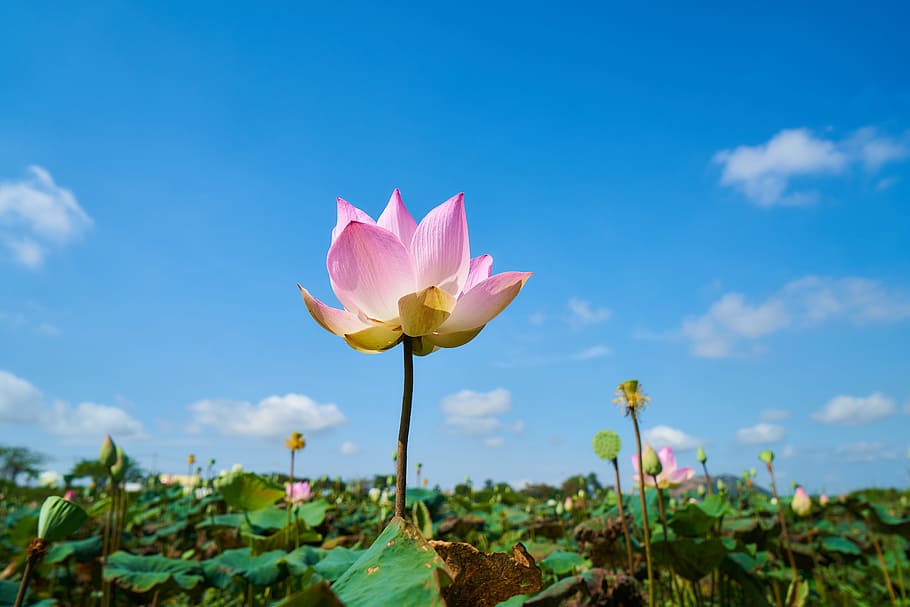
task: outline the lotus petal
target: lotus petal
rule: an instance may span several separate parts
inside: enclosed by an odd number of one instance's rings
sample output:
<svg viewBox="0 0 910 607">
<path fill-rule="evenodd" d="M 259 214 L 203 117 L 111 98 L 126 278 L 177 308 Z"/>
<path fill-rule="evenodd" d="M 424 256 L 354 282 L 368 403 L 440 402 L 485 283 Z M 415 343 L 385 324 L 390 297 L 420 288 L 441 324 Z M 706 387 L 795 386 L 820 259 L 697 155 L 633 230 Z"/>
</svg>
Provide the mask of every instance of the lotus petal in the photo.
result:
<svg viewBox="0 0 910 607">
<path fill-rule="evenodd" d="M 436 330 L 450 315 L 456 304 L 456 298 L 436 286 L 432 286 L 417 292 L 406 295 L 398 301 L 399 315 L 402 329 L 407 336 L 417 337 L 429 334 Z"/>
<path fill-rule="evenodd" d="M 493 260 L 491 255 L 484 254 L 470 260 L 469 270 L 465 285 L 462 290 L 465 293 L 481 282 L 491 276 L 492 272 L 492 266 Z"/>
<path fill-rule="evenodd" d="M 468 231 L 463 199 L 463 194 L 458 194 L 434 209 L 420 222 L 414 234 L 410 250 L 414 260 L 417 286 L 417 290 L 432 286 L 436 286 L 457 297 L 466 281 L 470 263 L 469 250 Z"/>
<path fill-rule="evenodd" d="M 658 457 L 664 470 L 672 471 L 677 468 L 676 458 L 671 447 L 662 447 L 658 453 Z"/>
<path fill-rule="evenodd" d="M 377 221 L 377 225 L 388 230 L 397 236 L 407 250 L 410 250 L 412 239 L 417 227 L 417 224 L 402 202 L 400 192 L 396 187 L 385 209 Z"/>
<path fill-rule="evenodd" d="M 447 333 L 438 333 L 427 335 L 422 338 L 425 342 L 431 343 L 438 347 L 445 348 L 451 348 L 458 347 L 467 343 L 477 336 L 483 328 L 482 326 L 471 330 Z"/>
<path fill-rule="evenodd" d="M 308 310 L 317 323 L 330 332 L 340 336 L 350 333 L 354 333 L 370 326 L 362 321 L 355 315 L 345 310 L 341 310 L 328 306 L 313 296 L 304 288 L 297 284 Z"/>
<path fill-rule="evenodd" d="M 390 232 L 373 224 L 352 221 L 344 229 L 329 250 L 327 264 L 334 292 L 345 308 L 352 312 L 363 312 L 367 317 L 381 321 L 390 321 L 398 318 L 398 300 L 404 295 L 414 291 L 414 274 L 408 253 L 397 237 Z"/>
<path fill-rule="evenodd" d="M 358 221 L 363 223 L 374 224 L 374 220 L 366 213 L 343 199 L 339 197 L 337 200 L 337 220 L 335 228 L 332 231 L 332 245 L 346 226 L 352 221 Z"/>
<path fill-rule="evenodd" d="M 372 327 L 367 328 L 355 333 L 346 334 L 343 336 L 346 342 L 356 350 L 365 353 L 378 353 L 396 346 L 401 341 L 403 334 L 400 329 L 396 330 L 382 325 L 377 325 Z"/>
<path fill-rule="evenodd" d="M 491 277 L 481 282 L 460 297 L 454 311 L 447 321 L 439 327 L 439 333 L 458 333 L 481 328 L 506 308 L 519 292 L 532 273 L 522 272 L 505 272 Z"/>
</svg>

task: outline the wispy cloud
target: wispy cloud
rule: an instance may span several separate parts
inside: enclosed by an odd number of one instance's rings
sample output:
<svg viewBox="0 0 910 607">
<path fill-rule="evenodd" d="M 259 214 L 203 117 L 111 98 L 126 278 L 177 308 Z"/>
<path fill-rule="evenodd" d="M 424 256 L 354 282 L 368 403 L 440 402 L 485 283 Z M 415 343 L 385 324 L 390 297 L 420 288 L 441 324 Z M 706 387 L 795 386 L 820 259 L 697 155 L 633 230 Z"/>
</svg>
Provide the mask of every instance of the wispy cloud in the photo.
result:
<svg viewBox="0 0 910 607">
<path fill-rule="evenodd" d="M 71 439 L 81 439 L 89 442 L 101 439 L 107 433 L 120 439 L 145 438 L 145 434 L 142 424 L 131 416 L 123 408 L 86 402 L 73 405 L 61 400 L 49 404 L 43 395 L 36 387 L 26 380 L 6 371 L 0 370 L 0 424 L 9 425 L 17 424 L 38 426 L 48 433 Z"/>
<path fill-rule="evenodd" d="M 571 298 L 567 305 L 569 309 L 570 315 L 568 319 L 570 323 L 575 326 L 583 326 L 600 324 L 606 322 L 611 317 L 612 313 L 610 309 L 606 307 L 593 306 L 591 302 L 577 298 Z"/>
<path fill-rule="evenodd" d="M 344 441 L 340 446 L 339 450 L 340 454 L 345 456 L 349 456 L 357 454 L 361 452 L 361 447 L 355 443 L 351 441 Z"/>
<path fill-rule="evenodd" d="M 719 358 L 730 356 L 739 342 L 756 340 L 786 328 L 807 328 L 838 320 L 844 320 L 857 324 L 895 322 L 910 318 L 910 294 L 886 288 L 878 281 L 853 277 L 839 279 L 809 276 L 791 282 L 764 300 L 750 303 L 742 293 L 726 293 L 702 315 L 688 317 L 683 322 L 678 334 L 691 343 L 692 354 L 700 357 Z"/>
<path fill-rule="evenodd" d="M 611 354 L 611 349 L 604 345 L 595 345 L 580 351 L 572 355 L 572 359 L 581 361 L 604 357 Z"/>
<path fill-rule="evenodd" d="M 678 429 L 665 425 L 659 425 L 643 431 L 644 440 L 653 445 L 655 449 L 670 446 L 676 451 L 680 451 L 693 450 L 703 444 L 701 440 Z"/>
<path fill-rule="evenodd" d="M 501 416 L 509 412 L 511 405 L 511 394 L 505 388 L 497 388 L 488 392 L 478 392 L 471 390 L 465 390 L 443 397 L 440 407 L 445 416 L 445 424 L 455 434 L 480 437 L 486 446 L 503 446 L 504 438 L 495 435 L 506 427 Z M 520 420 L 511 430 L 519 434 L 525 426 Z"/>
<path fill-rule="evenodd" d="M 283 436 L 291 429 L 307 433 L 315 433 L 339 426 L 345 423 L 345 417 L 335 404 L 319 404 L 305 395 L 293 393 L 281 396 L 269 396 L 256 404 L 246 401 L 220 400 L 202 400 L 191 404 L 188 408 L 192 415 L 196 428 L 208 427 L 228 436 L 259 438 L 267 438 Z"/>
<path fill-rule="evenodd" d="M 884 165 L 904 159 L 910 151 L 905 137 L 900 140 L 880 133 L 872 126 L 856 131 L 844 139 L 836 140 L 817 135 L 807 128 L 781 130 L 765 143 L 751 146 L 745 145 L 719 151 L 713 157 L 714 162 L 722 166 L 721 185 L 738 188 L 752 202 L 763 207 L 810 204 L 818 199 L 818 193 L 810 189 L 795 190 L 790 186 L 793 179 L 845 174 L 852 166 L 858 166 L 868 172 L 879 171 Z"/>
<path fill-rule="evenodd" d="M 0 327 L 4 327 L 15 330 L 19 329 L 45 336 L 54 337 L 60 335 L 62 332 L 60 328 L 53 324 L 45 321 L 35 321 L 20 313 L 11 313 L 0 310 Z"/>
<path fill-rule="evenodd" d="M 897 408 L 894 400 L 878 391 L 866 397 L 857 397 L 844 395 L 836 396 L 811 416 L 814 421 L 824 424 L 854 426 L 867 424 L 897 414 Z"/>
<path fill-rule="evenodd" d="M 739 429 L 736 434 L 738 440 L 741 444 L 750 445 L 771 444 L 781 442 L 784 438 L 786 434 L 785 430 L 782 426 L 763 422 L 752 426 Z"/>
<path fill-rule="evenodd" d="M 80 206 L 76 198 L 70 190 L 57 186 L 48 170 L 38 166 L 30 166 L 26 178 L 16 181 L 0 181 L 0 241 L 15 262 L 29 269 L 36 269 L 42 266 L 46 256 L 52 248 L 60 248 L 79 239 L 92 224 L 92 220 Z"/>
<path fill-rule="evenodd" d="M 838 447 L 835 451 L 836 455 L 850 462 L 871 462 L 875 461 L 897 459 L 899 455 L 899 451 L 880 442 L 872 442 L 862 441 L 855 443 L 849 444 Z"/>
</svg>

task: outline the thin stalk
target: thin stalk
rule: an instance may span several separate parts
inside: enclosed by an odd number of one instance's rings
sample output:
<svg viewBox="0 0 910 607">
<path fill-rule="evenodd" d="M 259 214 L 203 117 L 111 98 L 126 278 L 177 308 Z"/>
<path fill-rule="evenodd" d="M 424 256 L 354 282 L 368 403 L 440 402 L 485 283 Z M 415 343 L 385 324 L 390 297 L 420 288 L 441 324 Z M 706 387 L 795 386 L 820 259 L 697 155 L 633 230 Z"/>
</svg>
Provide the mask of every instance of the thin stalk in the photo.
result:
<svg viewBox="0 0 910 607">
<path fill-rule="evenodd" d="M 21 607 L 24 601 L 33 568 L 42 560 L 46 553 L 48 548 L 48 543 L 43 539 L 39 538 L 35 538 L 29 545 L 27 549 L 27 557 L 20 584 L 14 604 L 14 607 Z"/>
<path fill-rule="evenodd" d="M 644 479 L 644 469 L 642 461 L 642 453 L 640 433 L 636 412 L 633 407 L 630 414 L 632 418 L 636 438 L 640 496 L 642 511 L 642 519 L 647 568 L 647 572 L 649 585 L 648 592 L 649 607 L 654 607 L 655 590 L 650 545 L 650 534 L 646 503 Z"/>
<path fill-rule="evenodd" d="M 403 339 L 403 354 L 404 382 L 400 423 L 397 450 L 397 461 L 395 516 L 405 518 L 407 459 L 407 446 L 411 416 L 413 396 L 413 344 L 410 337 L 406 336 Z"/>
<path fill-rule="evenodd" d="M 791 596 L 794 601 L 798 595 L 799 575 L 794 556 L 790 547 L 789 538 L 789 534 L 782 506 L 779 497 L 776 486 L 772 463 L 768 461 L 767 466 L 770 475 L 772 491 L 775 499 L 778 505 L 778 513 L 782 528 L 782 538 L 789 563 L 792 569 L 794 579 L 793 582 L 793 591 Z"/>
<path fill-rule="evenodd" d="M 822 602 L 825 607 L 829 607 L 830 604 L 828 598 L 823 574 L 814 545 L 815 537 L 810 535 L 808 543 L 813 560 L 816 585 L 822 600 Z"/>
<path fill-rule="evenodd" d="M 668 535 L 668 530 L 665 511 L 663 503 L 663 495 L 656 476 L 652 476 L 658 495 L 658 500 L 659 514 L 664 536 L 664 544 L 670 566 L 670 575 L 671 589 L 677 605 L 682 605 L 681 597 L 675 579 L 676 578 L 675 569 L 672 564 L 672 550 L 670 546 Z"/>
<path fill-rule="evenodd" d="M 702 462 L 704 472 L 706 481 L 706 485 L 707 495 L 711 496 L 713 492 L 712 481 L 707 469 L 706 462 Z"/>
<path fill-rule="evenodd" d="M 903 576 L 902 555 L 898 549 L 896 539 L 892 536 L 892 546 L 894 553 L 898 577 L 898 582 L 900 586 L 901 604 L 907 604 L 906 587 Z"/>
<path fill-rule="evenodd" d="M 628 563 L 628 571 L 629 575 L 634 575 L 634 570 L 631 540 L 624 511 L 623 502 L 623 497 L 620 482 L 620 477 L 617 459 L 613 457 L 612 462 L 614 468 L 616 483 L 616 489 L 618 501 L 618 508 L 625 540 Z"/>
<path fill-rule="evenodd" d="M 870 534 L 873 545 L 875 548 L 878 559 L 883 575 L 892 605 L 896 607 L 897 603 L 896 597 L 886 565 L 880 544 L 874 535 Z"/>
</svg>

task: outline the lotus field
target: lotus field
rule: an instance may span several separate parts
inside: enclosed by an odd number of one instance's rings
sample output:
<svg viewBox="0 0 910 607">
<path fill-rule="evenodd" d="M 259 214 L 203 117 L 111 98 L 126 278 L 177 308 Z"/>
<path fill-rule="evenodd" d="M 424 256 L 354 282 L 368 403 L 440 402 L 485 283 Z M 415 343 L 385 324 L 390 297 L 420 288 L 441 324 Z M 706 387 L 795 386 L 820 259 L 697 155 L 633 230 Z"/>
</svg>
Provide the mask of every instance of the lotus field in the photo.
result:
<svg viewBox="0 0 910 607">
<path fill-rule="evenodd" d="M 110 607 L 115 605 L 328 606 L 568 607 L 573 606 L 846 606 L 908 605 L 910 518 L 906 493 L 860 492 L 834 498 L 809 496 L 800 486 L 782 492 L 776 483 L 773 451 L 755 453 L 763 468 L 735 477 L 710 477 L 708 453 L 697 450 L 698 471 L 681 463 L 669 446 L 642 444 L 639 420 L 660 413 L 636 379 L 619 382 L 613 403 L 604 402 L 605 429 L 593 434 L 591 460 L 577 465 L 598 470 L 610 486 L 603 487 L 595 474 L 568 479 L 561 487 L 460 484 L 450 491 L 420 487 L 421 464 L 416 464 L 418 483 L 408 483 L 408 447 L 416 357 L 466 345 L 512 302 L 532 276 L 527 272 L 493 273 L 490 255 L 471 257 L 463 195 L 455 195 L 416 223 L 395 190 L 378 220 L 341 199 L 326 261 L 331 287 L 343 308 L 331 308 L 300 287 L 307 310 L 317 323 L 360 353 L 378 353 L 402 347 L 403 381 L 395 476 L 348 482 L 298 473 L 307 442 L 299 431 L 287 437 L 288 473 L 264 476 L 238 469 L 218 475 L 202 472 L 191 454 L 186 477 L 149 477 L 140 485 L 125 484 L 129 457 L 108 436 L 96 462 L 102 471 L 91 486 L 69 484 L 57 495 L 12 484 L 2 489 L 0 559 L 7 564 L 0 579 L 0 605 L 59 605 Z M 624 446 L 614 428 L 625 419 L 632 425 L 636 443 Z M 636 475 L 621 479 L 619 461 L 633 463 Z"/>
</svg>

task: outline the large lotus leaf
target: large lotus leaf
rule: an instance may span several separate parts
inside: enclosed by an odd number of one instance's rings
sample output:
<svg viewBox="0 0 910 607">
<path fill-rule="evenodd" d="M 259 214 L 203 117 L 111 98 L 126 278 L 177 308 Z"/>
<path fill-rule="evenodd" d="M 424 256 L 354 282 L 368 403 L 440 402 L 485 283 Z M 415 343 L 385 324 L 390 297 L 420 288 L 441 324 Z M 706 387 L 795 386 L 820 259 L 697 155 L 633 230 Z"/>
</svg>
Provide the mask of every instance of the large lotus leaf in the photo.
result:
<svg viewBox="0 0 910 607">
<path fill-rule="evenodd" d="M 202 570 L 197 562 L 168 558 L 158 555 L 137 556 L 119 550 L 110 556 L 104 568 L 104 579 L 130 591 L 142 593 L 155 589 L 175 587 L 184 590 L 192 589 L 202 581 Z"/>
<path fill-rule="evenodd" d="M 400 517 L 395 517 L 371 546 L 332 586 L 336 594 L 346 607 L 446 607 L 441 591 L 451 583 L 452 577 L 445 564 L 415 527 Z"/>
<path fill-rule="evenodd" d="M 869 504 L 869 512 L 872 525 L 879 532 L 891 534 L 898 534 L 906 539 L 910 539 L 910 517 L 899 517 L 889 514 L 883 506 Z"/>
<path fill-rule="evenodd" d="M 658 499 L 657 490 L 647 488 L 645 493 L 649 526 L 653 529 L 660 527 L 659 511 L 657 501 Z M 642 529 L 643 520 L 642 516 L 641 501 L 639 495 L 636 495 L 631 499 L 624 501 L 625 514 L 632 515 L 634 524 L 638 529 Z M 618 508 L 616 514 L 618 517 Z"/>
<path fill-rule="evenodd" d="M 307 588 L 288 597 L 284 600 L 274 607 L 344 607 L 344 606 L 329 586 L 327 582 L 320 582 Z"/>
<path fill-rule="evenodd" d="M 668 523 L 670 527 L 680 535 L 695 537 L 704 536 L 719 519 L 732 510 L 723 497 L 715 494 L 710 496 L 700 503 L 687 503 L 673 514 Z"/>
<path fill-rule="evenodd" d="M 590 562 L 586 558 L 579 554 L 557 550 L 546 557 L 538 563 L 540 568 L 559 576 L 572 572 L 575 568 L 590 565 Z"/>
<path fill-rule="evenodd" d="M 18 591 L 19 583 L 8 580 L 0 579 L 0 607 L 10 607 L 14 605 Z M 55 607 L 58 603 L 52 599 L 46 599 L 36 602 L 26 602 L 25 607 Z M 30 593 L 30 589 L 26 590 L 26 601 Z"/>
<path fill-rule="evenodd" d="M 275 583 L 285 575 L 287 568 L 284 558 L 287 554 L 283 551 L 273 551 L 258 555 L 252 555 L 249 548 L 239 548 L 225 551 L 213 558 L 202 562 L 203 571 L 208 582 L 217 587 L 224 589 L 231 585 L 233 578 L 238 577 L 255 586 L 266 586 Z"/>
<path fill-rule="evenodd" d="M 678 537 L 665 544 L 661 538 L 652 538 L 652 556 L 660 562 L 670 562 L 679 575 L 690 581 L 698 581 L 718 567 L 729 552 L 728 546 L 720 539 L 715 538 L 707 539 L 697 539 Z"/>
<path fill-rule="evenodd" d="M 422 535 L 427 539 L 432 539 L 433 535 L 433 524 L 431 516 L 427 507 L 423 501 L 415 501 L 412 510 L 412 523 L 420 530 Z"/>
<path fill-rule="evenodd" d="M 326 512 L 334 506 L 323 500 L 317 500 L 301 504 L 295 507 L 293 511 L 299 519 L 304 521 L 311 527 L 316 527 L 322 524 L 325 519 Z"/>
<path fill-rule="evenodd" d="M 322 541 L 322 535 L 312 530 L 302 520 L 268 535 L 263 535 L 244 533 L 243 538 L 247 541 L 252 542 L 254 553 L 258 554 L 275 550 L 280 550 L 286 552 L 292 550 L 301 543 L 317 543 Z"/>
<path fill-rule="evenodd" d="M 63 562 L 72 557 L 78 562 L 89 562 L 102 553 L 102 536 L 94 536 L 86 539 L 55 543 L 49 550 L 43 562 L 47 564 L 54 564 Z"/>
<path fill-rule="evenodd" d="M 215 480 L 215 487 L 220 493 L 228 505 L 235 509 L 245 512 L 254 512 L 270 506 L 285 495 L 285 491 L 276 484 L 256 474 L 247 472 L 238 472 Z"/>
<path fill-rule="evenodd" d="M 309 570 L 317 563 L 326 557 L 331 551 L 312 546 L 305 545 L 298 548 L 286 555 L 285 560 L 291 576 L 296 577 L 300 576 Z"/>
<path fill-rule="evenodd" d="M 188 521 L 184 520 L 181 520 L 157 529 L 151 535 L 144 537 L 139 540 L 139 544 L 148 545 L 181 532 L 188 527 Z"/>
<path fill-rule="evenodd" d="M 335 581 L 345 573 L 363 554 L 366 550 L 355 550 L 342 547 L 336 547 L 329 551 L 327 555 L 313 566 L 314 570 L 327 581 Z"/>
<path fill-rule="evenodd" d="M 769 607 L 764 589 L 754 574 L 760 562 L 745 553 L 733 552 L 724 557 L 719 568 L 723 573 L 739 583 L 743 590 L 744 607 Z"/>
<path fill-rule="evenodd" d="M 827 552 L 835 552 L 848 555 L 861 555 L 862 553 L 861 549 L 855 543 L 844 537 L 825 537 L 821 539 L 822 549 Z"/>
</svg>

